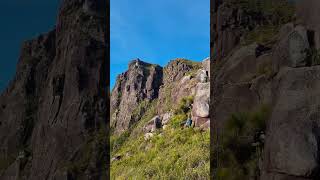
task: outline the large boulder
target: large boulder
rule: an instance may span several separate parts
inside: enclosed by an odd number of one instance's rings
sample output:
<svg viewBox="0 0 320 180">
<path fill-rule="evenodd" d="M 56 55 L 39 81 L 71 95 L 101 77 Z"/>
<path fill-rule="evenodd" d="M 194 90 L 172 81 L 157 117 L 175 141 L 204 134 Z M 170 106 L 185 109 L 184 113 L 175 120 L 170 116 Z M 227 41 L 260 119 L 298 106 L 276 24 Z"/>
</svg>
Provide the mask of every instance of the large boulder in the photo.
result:
<svg viewBox="0 0 320 180">
<path fill-rule="evenodd" d="M 197 72 L 196 78 L 199 82 L 204 83 L 208 82 L 208 77 L 209 79 L 208 75 L 208 71 L 201 69 L 200 68 Z"/>
<path fill-rule="evenodd" d="M 192 111 L 193 116 L 204 117 L 209 117 L 209 109 L 210 91 L 210 84 L 209 82 L 207 83 L 198 83 L 196 87 L 196 94 L 194 98 L 194 101 Z"/>
<path fill-rule="evenodd" d="M 291 67 L 299 67 L 306 66 L 306 55 L 307 57 L 306 50 L 306 49 L 310 48 L 308 40 L 307 31 L 304 26 L 298 26 L 294 27 L 293 24 L 290 23 L 283 26 L 278 36 L 281 38 L 279 42 L 274 49 L 273 57 L 274 61 L 274 68 L 276 72 L 282 67 L 288 66 Z"/>
<path fill-rule="evenodd" d="M 156 116 L 154 117 L 144 126 L 143 131 L 147 133 L 149 132 L 153 132 L 157 129 L 160 129 L 162 126 L 162 124 L 160 116 Z"/>
<path fill-rule="evenodd" d="M 258 46 L 258 44 L 255 43 L 239 48 L 234 49 L 231 55 L 223 60 L 223 66 L 222 66 L 216 71 L 215 76 L 216 80 L 213 81 L 218 81 L 225 84 L 237 83 L 248 80 L 247 79 L 247 78 L 256 74 L 257 67 L 257 59 L 255 53 Z"/>
<path fill-rule="evenodd" d="M 315 67 L 293 68 L 283 68 L 276 78 L 274 87 L 278 87 L 275 95 L 274 106 L 269 124 L 266 138 L 264 163 L 265 172 L 276 174 L 280 172 L 289 176 L 312 178 L 319 174 L 319 161 L 318 163 L 320 147 L 320 116 L 319 112 L 320 108 L 320 66 Z"/>
</svg>

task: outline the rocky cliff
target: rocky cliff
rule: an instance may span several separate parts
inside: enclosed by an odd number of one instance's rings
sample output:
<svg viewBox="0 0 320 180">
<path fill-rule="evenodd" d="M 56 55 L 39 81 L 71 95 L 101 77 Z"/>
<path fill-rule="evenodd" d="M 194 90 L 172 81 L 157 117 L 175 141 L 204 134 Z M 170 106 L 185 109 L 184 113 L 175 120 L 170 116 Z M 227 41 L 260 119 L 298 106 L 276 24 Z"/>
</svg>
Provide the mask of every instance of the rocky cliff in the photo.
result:
<svg viewBox="0 0 320 180">
<path fill-rule="evenodd" d="M 15 77 L 6 90 L 0 97 L 0 141 L 2 145 L 0 153 L 0 179 L 102 179 L 106 174 L 106 164 L 108 160 L 105 134 L 107 126 L 106 117 L 106 86 L 107 42 L 108 38 L 106 24 L 108 19 L 106 14 L 107 2 L 103 0 L 67 0 L 62 2 L 59 12 L 55 29 L 48 33 L 41 35 L 37 38 L 23 43 Z"/>
<path fill-rule="evenodd" d="M 273 180 L 296 179 L 319 179 L 319 128 L 318 105 L 318 90 L 320 82 L 318 77 L 319 67 L 318 45 L 319 41 L 317 33 L 318 29 L 314 22 L 320 18 L 308 10 L 317 9 L 319 4 L 315 1 L 299 1 L 297 8 L 297 15 L 279 24 L 275 21 L 270 24 L 276 31 L 270 32 L 266 28 L 263 32 L 256 31 L 264 24 L 243 32 L 249 36 L 242 36 L 245 42 L 249 37 L 254 37 L 253 42 L 248 44 L 234 43 L 229 47 L 215 46 L 217 52 L 221 54 L 212 67 L 213 74 L 213 96 L 211 106 L 213 110 L 212 118 L 215 126 L 220 130 L 219 144 L 214 151 L 219 152 L 218 169 L 217 176 L 228 179 L 232 178 Z M 217 14 L 232 13 L 224 7 L 234 7 L 225 1 L 218 9 Z M 229 45 L 221 36 L 217 43 Z M 238 25 L 233 21 L 229 26 Z M 245 6 L 237 6 L 233 8 L 245 8 Z M 251 36 L 254 31 L 258 32 L 255 36 Z M 224 26 L 218 23 L 219 28 Z M 285 4 L 276 4 L 280 6 Z"/>
<path fill-rule="evenodd" d="M 185 173 L 189 173 L 192 179 L 199 179 L 207 178 L 209 173 L 208 167 L 209 163 L 209 134 L 207 130 L 210 124 L 209 111 L 210 88 L 209 79 L 210 62 L 209 57 L 201 63 L 179 58 L 170 61 L 164 68 L 157 65 L 147 63 L 140 60 L 133 60 L 129 64 L 128 70 L 117 77 L 117 82 L 112 92 L 111 101 L 111 113 L 113 114 L 111 124 L 113 131 L 111 138 L 112 159 L 111 170 L 111 179 L 121 178 L 148 179 L 156 178 L 167 179 L 181 179 Z M 189 115 L 192 119 L 194 128 L 182 128 Z M 200 152 L 188 160 L 185 159 L 189 153 Z M 191 167 L 190 161 L 199 164 L 195 167 Z M 183 165 L 177 167 L 177 160 Z M 178 154 L 175 156 L 166 157 L 170 154 Z M 181 143 L 180 138 L 185 139 Z M 137 159 L 139 159 L 139 165 L 137 165 Z M 159 169 L 160 166 L 167 167 Z M 157 158 L 153 157 L 157 153 Z M 194 172 L 189 170 L 194 168 Z"/>
<path fill-rule="evenodd" d="M 134 109 L 144 100 L 151 101 L 158 97 L 159 91 L 160 86 L 162 82 L 162 67 L 144 62 L 138 59 L 130 62 L 128 70 L 117 77 L 116 84 L 112 91 L 111 98 L 111 113 L 113 117 L 111 121 L 111 126 L 115 127 L 116 131 L 122 131 L 127 129 L 134 123 L 138 120 L 133 114 Z"/>
<path fill-rule="evenodd" d="M 209 91 L 208 74 L 209 59 L 204 60 L 203 64 L 184 59 L 176 59 L 169 62 L 168 65 L 163 68 L 158 65 L 150 64 L 137 59 L 130 62 L 127 71 L 119 75 L 117 78 L 116 84 L 112 91 L 111 102 L 111 112 L 112 116 L 111 125 L 117 131 L 123 131 L 128 129 L 139 120 L 147 109 L 147 108 L 140 109 L 138 115 L 136 109 L 144 102 L 151 102 L 154 100 L 159 100 L 157 111 L 159 114 L 163 114 L 172 109 L 174 104 L 178 104 L 182 98 L 195 95 L 197 88 L 197 84 L 201 83 L 205 84 L 205 89 Z M 206 100 L 210 99 L 206 91 L 207 96 Z M 210 115 L 206 114 L 206 118 Z"/>
</svg>

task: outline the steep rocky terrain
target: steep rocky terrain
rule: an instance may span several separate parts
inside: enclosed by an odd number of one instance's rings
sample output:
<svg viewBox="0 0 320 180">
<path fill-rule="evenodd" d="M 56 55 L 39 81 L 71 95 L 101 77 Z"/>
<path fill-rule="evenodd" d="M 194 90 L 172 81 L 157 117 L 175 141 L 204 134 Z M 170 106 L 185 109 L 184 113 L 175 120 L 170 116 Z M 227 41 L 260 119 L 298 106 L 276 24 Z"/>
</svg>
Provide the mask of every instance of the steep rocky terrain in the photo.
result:
<svg viewBox="0 0 320 180">
<path fill-rule="evenodd" d="M 61 5 L 55 29 L 32 40 L 23 43 L 15 77 L 8 87 L 0 97 L 0 141 L 1 145 L 0 156 L 0 179 L 106 179 L 108 157 L 107 150 L 106 94 L 107 54 L 107 29 L 106 25 L 108 19 L 106 14 L 107 2 L 103 0 L 64 0 Z"/>
<path fill-rule="evenodd" d="M 214 17 L 217 21 L 214 61 L 212 68 L 213 74 L 212 80 L 213 94 L 211 106 L 213 112 L 211 118 L 217 128 L 219 137 L 214 150 L 219 155 L 215 162 L 219 170 L 214 174 L 222 179 L 252 179 L 275 180 L 297 179 L 301 180 L 312 179 L 319 179 L 319 99 L 319 66 L 320 62 L 319 49 L 319 28 L 317 23 L 320 17 L 316 11 L 320 5 L 319 1 L 311 0 L 298 1 L 295 13 L 290 14 L 287 10 L 291 8 L 291 4 L 281 1 L 275 3 L 273 8 L 269 8 L 265 1 L 254 0 L 239 5 L 231 4 L 227 0 L 221 3 Z M 257 12 L 261 15 L 259 19 L 252 19 L 245 24 L 254 24 L 254 28 L 243 27 L 237 19 L 248 19 L 242 12 Z M 278 17 L 268 17 L 270 11 Z M 248 6 L 249 2 L 254 2 L 256 6 Z M 268 22 L 260 24 L 261 18 Z M 276 6 L 283 8 L 277 10 Z M 259 3 L 263 3 L 259 9 Z"/>
<path fill-rule="evenodd" d="M 118 76 L 116 84 L 112 91 L 111 102 L 111 109 L 112 117 L 111 122 L 111 127 L 113 131 L 111 138 L 112 155 L 111 174 L 112 179 L 120 178 L 155 179 L 159 178 L 164 179 L 179 179 L 187 176 L 193 179 L 199 179 L 208 178 L 209 174 L 209 131 L 208 131 L 210 123 L 209 112 L 210 87 L 209 80 L 210 61 L 209 58 L 200 63 L 184 59 L 176 59 L 171 61 L 163 68 L 157 65 L 149 64 L 138 59 L 130 62 L 127 71 Z M 188 115 L 189 115 L 194 122 L 193 124 L 194 128 L 189 128 L 183 127 Z M 190 154 L 194 154 L 192 158 L 188 158 Z"/>
</svg>

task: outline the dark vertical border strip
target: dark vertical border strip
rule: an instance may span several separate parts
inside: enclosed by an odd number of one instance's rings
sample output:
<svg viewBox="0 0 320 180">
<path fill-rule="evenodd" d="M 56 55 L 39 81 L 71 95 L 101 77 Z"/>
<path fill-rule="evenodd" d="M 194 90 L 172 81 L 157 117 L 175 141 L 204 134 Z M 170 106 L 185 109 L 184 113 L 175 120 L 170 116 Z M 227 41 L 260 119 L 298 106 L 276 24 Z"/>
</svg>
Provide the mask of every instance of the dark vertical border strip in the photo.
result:
<svg viewBox="0 0 320 180">
<path fill-rule="evenodd" d="M 210 70 L 210 104 L 210 156 L 210 179 L 212 179 L 217 180 L 216 173 L 218 168 L 219 156 L 218 150 L 219 140 L 219 128 L 215 125 L 214 108 L 213 110 L 214 98 L 214 80 L 215 82 L 213 67 L 215 63 L 215 61 L 218 61 L 215 47 L 217 47 L 215 45 L 217 41 L 218 34 L 217 27 L 217 13 L 219 5 L 221 4 L 223 0 L 210 0 Z"/>
<path fill-rule="evenodd" d="M 106 164 L 107 168 L 106 167 L 107 173 L 107 179 L 110 179 L 110 135 L 110 0 L 106 0 L 107 7 L 106 8 L 106 17 L 107 15 L 106 22 L 106 66 L 105 64 L 106 70 L 107 70 L 105 74 L 106 78 L 106 104 L 107 102 L 106 114 L 107 134 L 107 140 L 108 138 L 107 147 L 107 160 Z"/>
</svg>

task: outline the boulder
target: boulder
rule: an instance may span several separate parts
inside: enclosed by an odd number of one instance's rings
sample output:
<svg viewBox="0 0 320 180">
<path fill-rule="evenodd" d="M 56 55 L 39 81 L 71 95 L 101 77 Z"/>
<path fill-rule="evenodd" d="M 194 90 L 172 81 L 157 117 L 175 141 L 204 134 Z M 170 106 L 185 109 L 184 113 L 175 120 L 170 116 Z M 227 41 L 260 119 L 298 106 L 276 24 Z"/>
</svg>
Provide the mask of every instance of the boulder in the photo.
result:
<svg viewBox="0 0 320 180">
<path fill-rule="evenodd" d="M 154 117 L 145 125 L 143 129 L 144 131 L 144 132 L 148 133 L 149 132 L 153 132 L 157 129 L 160 129 L 162 126 L 162 124 L 160 116 L 156 116 Z"/>
<path fill-rule="evenodd" d="M 274 49 L 273 57 L 274 61 L 274 65 L 276 66 L 276 71 L 277 71 L 282 67 L 288 66 L 291 67 L 301 67 L 306 66 L 306 52 L 305 50 L 309 48 L 309 44 L 307 35 L 307 31 L 304 27 L 300 25 L 293 28 L 291 24 L 287 24 L 282 28 L 278 36 L 281 38 L 279 42 Z"/>
<path fill-rule="evenodd" d="M 196 94 L 195 96 L 192 110 L 193 116 L 204 117 L 208 117 L 209 115 L 209 108 L 210 90 L 210 83 L 198 83 L 196 89 Z"/>
<path fill-rule="evenodd" d="M 147 133 L 144 135 L 144 139 L 147 140 L 151 139 L 154 135 L 153 133 Z"/>
<path fill-rule="evenodd" d="M 266 137 L 265 148 L 265 155 L 264 159 L 266 159 L 264 166 L 266 172 L 277 174 L 279 172 L 292 176 L 308 178 L 311 178 L 318 173 L 319 165 L 318 160 L 320 157 L 318 152 L 320 151 L 320 100 L 320 69 L 319 65 L 314 67 L 292 68 L 283 68 L 276 77 L 275 81 L 277 89 L 274 96 L 276 97 L 272 114 L 270 120 Z"/>
<path fill-rule="evenodd" d="M 204 83 L 208 82 L 208 71 L 201 69 L 200 68 L 197 72 L 196 78 L 199 82 Z"/>
<path fill-rule="evenodd" d="M 163 130 L 166 130 L 168 127 L 168 125 L 164 125 L 163 128 Z"/>
<path fill-rule="evenodd" d="M 240 48 L 238 48 L 233 50 L 233 53 L 228 57 L 223 60 L 224 61 L 224 65 L 219 68 L 215 73 L 215 76 L 218 81 L 225 84 L 238 83 L 242 82 L 247 81 L 247 78 L 256 74 L 257 67 L 257 63 L 256 50 L 258 46 L 258 44 L 254 43 Z M 265 56 L 263 55 L 258 58 Z"/>
<path fill-rule="evenodd" d="M 110 162 L 117 161 L 121 160 L 122 156 L 120 155 L 118 155 L 114 157 L 110 160 L 112 161 Z"/>
<path fill-rule="evenodd" d="M 173 115 L 173 113 L 172 112 L 168 112 L 164 114 L 163 113 L 162 120 L 162 125 L 164 125 L 168 124 L 168 123 Z"/>
<path fill-rule="evenodd" d="M 200 127 L 205 124 L 209 122 L 210 123 L 210 118 L 197 117 L 193 117 L 193 120 L 195 124 L 195 127 Z M 210 124 L 209 125 L 210 128 Z"/>
</svg>

